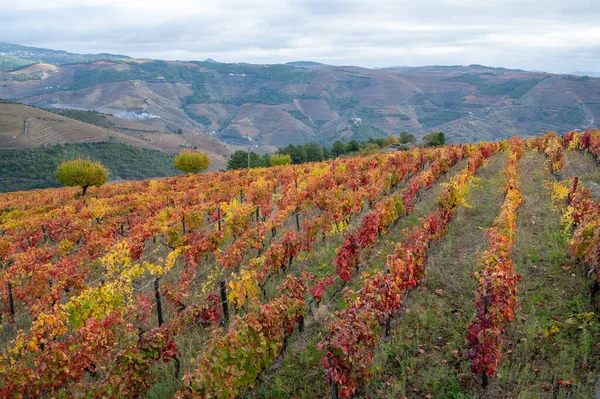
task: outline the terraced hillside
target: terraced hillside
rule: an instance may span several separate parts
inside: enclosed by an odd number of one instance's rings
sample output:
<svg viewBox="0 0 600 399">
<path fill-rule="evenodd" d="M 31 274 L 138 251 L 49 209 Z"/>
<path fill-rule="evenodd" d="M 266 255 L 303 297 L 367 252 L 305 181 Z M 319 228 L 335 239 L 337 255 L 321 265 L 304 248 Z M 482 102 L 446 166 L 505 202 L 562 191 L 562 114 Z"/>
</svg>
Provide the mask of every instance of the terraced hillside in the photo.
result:
<svg viewBox="0 0 600 399">
<path fill-rule="evenodd" d="M 167 133 L 149 129 L 147 126 L 128 121 L 112 116 L 106 117 L 110 124 L 108 128 L 94 125 L 46 111 L 37 108 L 15 103 L 0 102 L 0 150 L 10 150 L 32 148 L 68 143 L 113 142 L 127 143 L 140 148 L 154 149 L 173 154 L 177 153 L 184 149 L 202 148 L 210 157 L 212 170 L 224 169 L 226 162 L 225 156 L 233 151 L 217 141 L 202 133 L 185 133 L 179 134 Z"/>
<path fill-rule="evenodd" d="M 600 241 L 600 169 L 600 130 L 494 142 L 456 145 L 340 159 L 318 163 L 181 176 L 92 188 L 84 198 L 74 189 L 52 189 L 0 195 L 0 288 L 3 294 L 0 367 L 0 395 L 78 397 L 82 396 L 260 398 L 296 397 L 301 398 L 371 397 L 384 398 L 594 398 L 598 382 L 600 329 L 598 289 Z"/>
</svg>

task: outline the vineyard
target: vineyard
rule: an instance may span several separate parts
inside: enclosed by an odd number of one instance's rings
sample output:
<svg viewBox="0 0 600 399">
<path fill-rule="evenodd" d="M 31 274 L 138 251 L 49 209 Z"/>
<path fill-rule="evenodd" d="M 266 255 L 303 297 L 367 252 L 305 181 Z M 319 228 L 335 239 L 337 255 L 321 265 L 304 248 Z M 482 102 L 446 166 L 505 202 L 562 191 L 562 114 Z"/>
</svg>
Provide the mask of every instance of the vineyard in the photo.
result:
<svg viewBox="0 0 600 399">
<path fill-rule="evenodd" d="M 0 397 L 263 398 L 295 397 L 530 398 L 594 397 L 600 366 L 600 320 L 597 313 L 600 288 L 600 131 L 587 131 L 486 143 L 452 145 L 305 164 L 181 176 L 92 188 L 84 198 L 71 188 L 0 194 Z"/>
</svg>

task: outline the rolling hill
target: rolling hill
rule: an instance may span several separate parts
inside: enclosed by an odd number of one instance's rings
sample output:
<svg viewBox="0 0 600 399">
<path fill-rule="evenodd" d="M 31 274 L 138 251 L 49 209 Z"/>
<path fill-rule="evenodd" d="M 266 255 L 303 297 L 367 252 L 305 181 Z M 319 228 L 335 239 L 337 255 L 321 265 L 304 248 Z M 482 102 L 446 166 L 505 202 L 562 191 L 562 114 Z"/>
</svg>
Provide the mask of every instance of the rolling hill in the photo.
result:
<svg viewBox="0 0 600 399">
<path fill-rule="evenodd" d="M 58 62 L 52 50 L 38 49 L 29 59 L 40 63 L 7 72 L 0 72 L 0 97 L 42 107 L 93 110 L 111 114 L 123 120 L 117 125 L 122 133 L 127 129 L 175 132 L 181 129 L 184 133 L 213 137 L 233 147 L 252 145 L 265 149 L 314 141 L 328 145 L 337 139 L 362 139 L 407 131 L 420 136 L 433 129 L 443 130 L 452 142 L 501 139 L 517 134 L 525 136 L 548 130 L 558 131 L 598 126 L 600 115 L 600 79 L 583 76 L 560 75 L 481 66 L 435 66 L 370 69 L 351 66 L 335 66 L 303 61 L 282 65 L 229 64 L 212 61 L 199 62 L 138 60 L 120 56 L 100 55 L 72 58 L 69 63 Z M 28 51 L 6 47 L 0 54 L 24 59 Z M 224 154 L 205 142 L 199 142 L 197 147 Z M 126 126 L 134 121 L 135 127 Z"/>
<path fill-rule="evenodd" d="M 167 132 L 160 130 L 161 125 L 152 124 L 148 125 L 109 115 L 95 114 L 96 119 L 89 116 L 85 119 L 81 114 L 85 116 L 85 112 L 73 110 L 55 110 L 51 112 L 31 106 L 5 101 L 0 101 L 0 150 L 14 150 L 50 146 L 69 143 L 116 142 L 128 144 L 141 148 L 158 150 L 171 154 L 175 154 L 184 149 L 202 148 L 211 158 L 211 170 L 219 170 L 225 166 L 226 157 L 232 150 L 216 140 L 199 132 L 183 132 L 179 134 Z M 77 118 L 91 121 L 93 123 L 87 123 Z M 68 116 L 59 115 L 59 111 Z M 94 125 L 98 122 L 101 126 Z"/>
</svg>

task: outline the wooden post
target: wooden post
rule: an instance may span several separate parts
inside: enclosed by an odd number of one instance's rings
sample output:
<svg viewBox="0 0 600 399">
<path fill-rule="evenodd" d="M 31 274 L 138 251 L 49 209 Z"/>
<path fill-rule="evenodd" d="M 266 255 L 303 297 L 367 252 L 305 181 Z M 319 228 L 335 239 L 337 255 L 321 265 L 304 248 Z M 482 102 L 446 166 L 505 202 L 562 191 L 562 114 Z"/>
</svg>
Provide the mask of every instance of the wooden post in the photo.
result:
<svg viewBox="0 0 600 399">
<path fill-rule="evenodd" d="M 490 296 L 488 295 L 487 294 L 484 298 L 484 315 L 487 315 L 488 311 L 488 309 L 490 301 Z"/>
<path fill-rule="evenodd" d="M 172 357 L 175 361 L 175 377 L 178 381 L 179 378 L 181 365 L 180 360 L 176 354 Z"/>
<path fill-rule="evenodd" d="M 217 209 L 218 221 L 218 231 L 221 231 L 221 212 L 220 205 Z"/>
<path fill-rule="evenodd" d="M 220 291 L 222 304 L 224 319 L 224 325 L 228 325 L 229 321 L 228 300 L 227 302 L 226 286 L 224 281 L 220 281 Z"/>
<path fill-rule="evenodd" d="M 259 222 L 259 218 L 260 212 L 259 208 L 257 205 L 256 212 L 256 220 L 257 224 Z"/>
<path fill-rule="evenodd" d="M 298 331 L 299 329 L 299 333 L 303 333 L 304 329 L 304 318 L 302 314 L 300 317 L 299 324 L 299 326 Z"/>
<path fill-rule="evenodd" d="M 185 215 L 182 215 L 182 234 L 185 235 L 186 233 L 186 232 Z"/>
<path fill-rule="evenodd" d="M 159 278 L 156 278 L 154 282 L 155 296 L 157 306 L 158 322 L 158 327 L 162 326 L 163 322 L 162 304 L 160 291 L 159 288 Z"/>
<path fill-rule="evenodd" d="M 391 330 L 391 316 L 388 316 L 387 320 L 386 321 L 385 332 L 385 336 L 388 337 L 389 337 Z"/>
<path fill-rule="evenodd" d="M 297 231 L 300 231 L 300 227 L 299 216 L 298 210 L 296 210 L 295 215 Z"/>
<path fill-rule="evenodd" d="M 240 203 L 244 202 L 243 201 L 243 191 L 244 190 L 240 189 Z"/>
<path fill-rule="evenodd" d="M 331 399 L 338 399 L 338 391 L 337 384 L 334 383 L 336 382 L 331 381 Z"/>
<path fill-rule="evenodd" d="M 14 309 L 14 302 L 12 292 L 12 287 L 11 283 L 8 283 L 8 293 L 9 305 L 9 309 L 11 316 L 11 320 L 14 321 L 15 312 Z"/>
<path fill-rule="evenodd" d="M 488 295 L 484 296 L 484 315 L 487 315 L 490 301 L 490 297 L 491 296 Z M 485 371 L 483 371 L 482 376 L 482 388 L 485 390 L 487 388 L 489 381 L 488 382 L 488 377 Z"/>
</svg>

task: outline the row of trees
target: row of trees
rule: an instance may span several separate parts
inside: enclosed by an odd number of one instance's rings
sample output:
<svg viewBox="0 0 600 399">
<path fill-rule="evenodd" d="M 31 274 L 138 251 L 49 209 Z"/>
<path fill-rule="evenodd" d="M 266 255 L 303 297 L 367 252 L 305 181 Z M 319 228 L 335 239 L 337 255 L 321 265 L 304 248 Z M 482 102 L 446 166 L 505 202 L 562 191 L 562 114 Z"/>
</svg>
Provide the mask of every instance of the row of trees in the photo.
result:
<svg viewBox="0 0 600 399">
<path fill-rule="evenodd" d="M 292 164 L 301 164 L 307 162 L 318 162 L 343 156 L 356 154 L 367 155 L 380 150 L 392 144 L 398 145 L 398 149 L 409 149 L 415 146 L 417 141 L 414 135 L 409 133 L 404 132 L 397 136 L 390 135 L 386 138 L 371 139 L 364 141 L 351 140 L 347 144 L 339 140 L 335 141 L 330 148 L 314 143 L 309 143 L 301 145 L 295 145 L 291 144 L 286 147 L 278 149 L 274 155 L 269 154 L 261 155 L 251 151 L 249 155 L 247 151 L 239 150 L 233 153 L 228 162 L 227 169 L 240 169 L 249 167 L 267 167 L 282 164 L 283 160 L 279 156 L 288 156 Z M 444 133 L 438 132 L 432 132 L 424 137 L 423 146 L 439 146 L 445 144 L 445 138 Z M 273 161 L 275 156 L 278 156 L 274 164 Z"/>
</svg>

